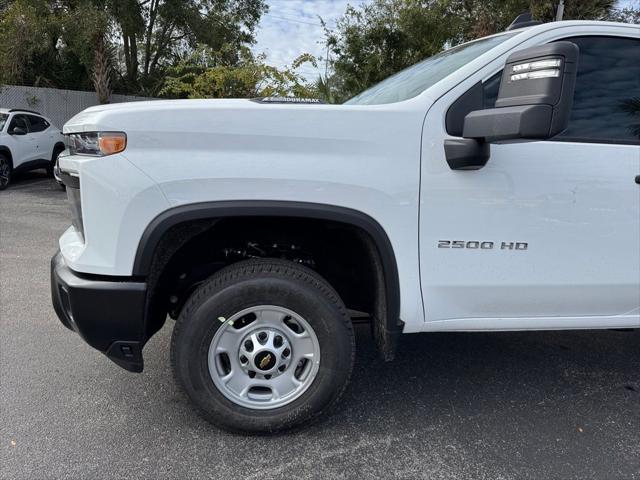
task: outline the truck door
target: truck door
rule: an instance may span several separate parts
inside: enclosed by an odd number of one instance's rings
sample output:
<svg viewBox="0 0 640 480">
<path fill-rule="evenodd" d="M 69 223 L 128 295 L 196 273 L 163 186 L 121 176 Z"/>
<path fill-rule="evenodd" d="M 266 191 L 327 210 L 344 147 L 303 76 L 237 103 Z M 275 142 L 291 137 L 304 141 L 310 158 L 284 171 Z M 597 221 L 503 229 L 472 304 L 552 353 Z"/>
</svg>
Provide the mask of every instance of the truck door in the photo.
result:
<svg viewBox="0 0 640 480">
<path fill-rule="evenodd" d="M 640 186 L 637 182 L 640 168 L 640 39 L 617 36 L 588 36 L 563 39 L 575 42 L 580 49 L 574 105 L 568 130 L 550 141 L 491 145 L 491 155 L 486 167 L 475 171 L 450 170 L 447 165 L 441 140 L 449 135 L 443 118 L 449 106 L 459 97 L 443 96 L 427 113 L 423 140 L 420 221 L 420 260 L 426 319 L 433 329 L 569 328 L 574 327 L 640 326 Z M 494 105 L 500 74 L 484 79 L 485 109 Z"/>
</svg>

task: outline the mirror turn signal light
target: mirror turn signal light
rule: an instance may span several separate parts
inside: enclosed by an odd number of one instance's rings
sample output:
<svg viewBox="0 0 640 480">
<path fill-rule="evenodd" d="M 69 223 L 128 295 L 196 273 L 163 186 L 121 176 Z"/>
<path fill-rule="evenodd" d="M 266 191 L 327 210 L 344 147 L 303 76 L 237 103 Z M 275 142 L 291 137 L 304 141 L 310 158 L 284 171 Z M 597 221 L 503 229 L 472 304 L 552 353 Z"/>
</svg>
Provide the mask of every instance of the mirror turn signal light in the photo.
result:
<svg viewBox="0 0 640 480">
<path fill-rule="evenodd" d="M 550 78 L 560 77 L 560 70 L 556 69 L 548 69 L 546 70 L 540 70 L 523 73 L 515 74 L 511 75 L 511 81 L 515 81 L 527 79 Z"/>
<path fill-rule="evenodd" d="M 510 80 L 515 81 L 528 79 L 549 78 L 555 78 L 560 76 L 560 68 L 562 65 L 562 60 L 558 58 L 554 59 L 548 59 L 524 63 L 513 65 L 511 72 Z"/>
</svg>

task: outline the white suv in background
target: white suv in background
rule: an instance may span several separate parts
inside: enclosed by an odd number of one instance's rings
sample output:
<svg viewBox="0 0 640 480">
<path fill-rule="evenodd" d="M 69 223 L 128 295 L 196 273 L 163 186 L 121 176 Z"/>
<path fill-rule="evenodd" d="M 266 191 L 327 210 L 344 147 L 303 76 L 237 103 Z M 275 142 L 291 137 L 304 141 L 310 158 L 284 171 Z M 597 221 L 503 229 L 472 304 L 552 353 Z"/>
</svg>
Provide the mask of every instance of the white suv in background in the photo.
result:
<svg viewBox="0 0 640 480">
<path fill-rule="evenodd" d="M 49 119 L 36 112 L 19 109 L 0 109 L 0 190 L 5 189 L 10 182 L 13 174 L 18 171 L 31 170 L 44 167 L 51 176 L 57 157 L 65 148 L 64 139 L 59 129 L 54 126 Z"/>
</svg>

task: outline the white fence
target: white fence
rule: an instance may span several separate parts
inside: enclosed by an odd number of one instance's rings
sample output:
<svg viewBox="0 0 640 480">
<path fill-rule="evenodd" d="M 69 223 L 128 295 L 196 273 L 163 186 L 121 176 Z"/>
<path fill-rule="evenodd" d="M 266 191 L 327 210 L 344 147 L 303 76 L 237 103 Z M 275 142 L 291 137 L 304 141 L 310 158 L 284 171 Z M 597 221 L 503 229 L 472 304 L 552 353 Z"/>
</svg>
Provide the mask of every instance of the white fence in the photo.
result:
<svg viewBox="0 0 640 480">
<path fill-rule="evenodd" d="M 98 104 L 97 96 L 95 92 L 78 91 L 24 86 L 0 85 L 0 108 L 23 108 L 36 111 L 51 119 L 54 125 L 61 129 L 64 124 L 74 115 L 87 108 Z M 112 95 L 110 103 L 129 102 L 133 101 L 152 100 L 152 98 L 120 95 Z"/>
</svg>

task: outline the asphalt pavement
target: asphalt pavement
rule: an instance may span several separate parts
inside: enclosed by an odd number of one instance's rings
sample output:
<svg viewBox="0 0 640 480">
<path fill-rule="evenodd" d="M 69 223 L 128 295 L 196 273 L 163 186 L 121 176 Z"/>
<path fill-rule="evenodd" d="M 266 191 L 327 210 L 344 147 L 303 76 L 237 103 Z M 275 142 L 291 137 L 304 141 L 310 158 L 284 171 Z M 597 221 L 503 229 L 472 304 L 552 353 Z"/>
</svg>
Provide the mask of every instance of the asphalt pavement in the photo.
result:
<svg viewBox="0 0 640 480">
<path fill-rule="evenodd" d="M 170 320 L 145 348 L 145 372 L 137 375 L 122 370 L 61 325 L 50 305 L 49 260 L 57 248 L 57 239 L 70 223 L 64 193 L 42 173 L 25 174 L 0 195 L 0 477 L 4 479 L 187 479 L 355 478 L 496 479 L 640 479 L 640 331 L 435 334 L 407 335 L 401 339 L 396 362 L 384 364 L 376 356 L 365 326 L 358 327 L 358 353 L 352 381 L 340 406 L 325 421 L 299 432 L 266 437 L 250 437 L 223 433 L 200 418 L 174 385 L 169 364 L 169 341 L 174 322 Z"/>
</svg>

